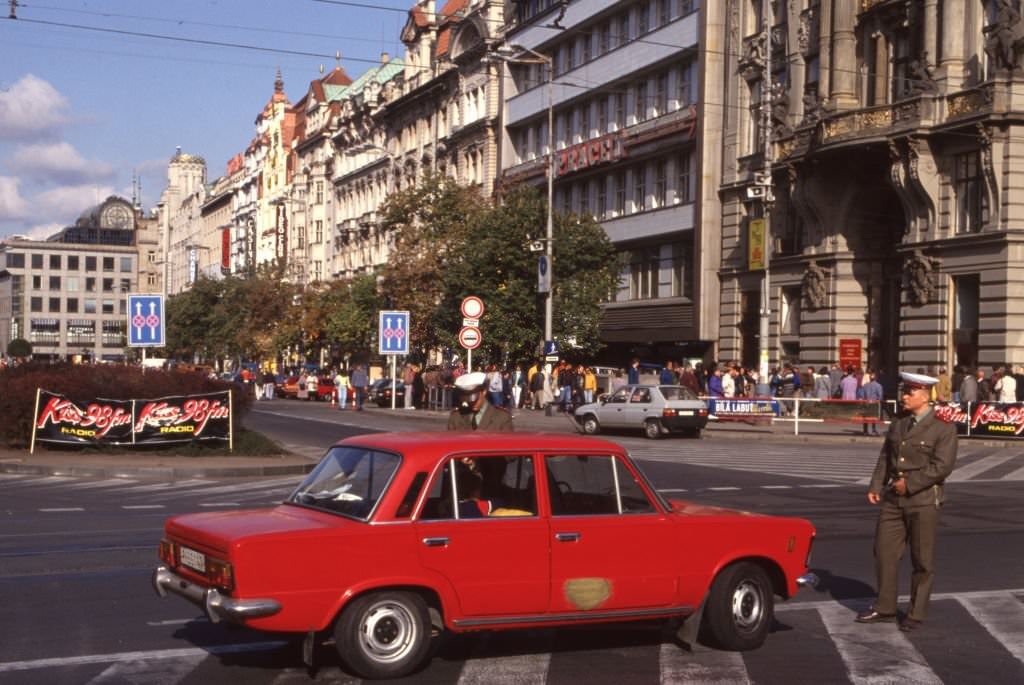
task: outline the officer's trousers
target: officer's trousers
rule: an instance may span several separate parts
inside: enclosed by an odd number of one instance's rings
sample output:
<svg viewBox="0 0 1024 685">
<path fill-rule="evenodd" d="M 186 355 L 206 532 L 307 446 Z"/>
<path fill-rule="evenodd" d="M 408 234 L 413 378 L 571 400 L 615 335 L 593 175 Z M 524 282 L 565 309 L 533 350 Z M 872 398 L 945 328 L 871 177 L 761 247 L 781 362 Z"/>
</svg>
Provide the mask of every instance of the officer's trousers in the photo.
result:
<svg viewBox="0 0 1024 685">
<path fill-rule="evenodd" d="M 875 538 L 875 553 L 878 594 L 874 609 L 880 613 L 896 614 L 897 604 L 899 563 L 909 542 L 913 571 L 911 579 L 911 598 L 908 618 L 922 621 L 926 618 L 928 601 L 931 593 L 934 576 L 935 545 L 939 513 L 939 508 L 934 505 L 901 508 L 891 500 L 895 495 L 887 494 L 881 503 Z"/>
</svg>

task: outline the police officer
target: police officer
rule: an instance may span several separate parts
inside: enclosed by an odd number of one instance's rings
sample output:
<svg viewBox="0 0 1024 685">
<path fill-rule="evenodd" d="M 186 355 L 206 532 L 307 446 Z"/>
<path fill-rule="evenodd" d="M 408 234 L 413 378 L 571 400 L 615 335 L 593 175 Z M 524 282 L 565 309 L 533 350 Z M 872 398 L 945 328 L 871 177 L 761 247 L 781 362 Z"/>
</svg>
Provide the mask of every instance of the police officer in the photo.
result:
<svg viewBox="0 0 1024 685">
<path fill-rule="evenodd" d="M 457 407 L 450 413 L 447 427 L 448 431 L 472 431 L 505 432 L 513 431 L 513 421 L 510 413 L 502 408 L 494 406 L 487 402 L 484 386 L 487 379 L 482 371 L 460 375 L 455 381 L 459 403 Z"/>
<path fill-rule="evenodd" d="M 943 482 L 953 472 L 957 451 L 956 427 L 936 417 L 929 403 L 931 389 L 939 380 L 922 374 L 901 373 L 902 385 L 900 396 L 906 415 L 892 422 L 871 479 L 867 495 L 869 503 L 880 506 L 875 538 L 875 552 L 878 595 L 873 607 L 856 615 L 856 621 L 864 623 L 890 622 L 896 619 L 898 565 L 909 542 L 913 569 L 909 611 L 899 626 L 902 631 L 911 631 L 919 628 L 925 618 L 934 576 L 935 544 L 939 513 L 944 497 Z"/>
</svg>

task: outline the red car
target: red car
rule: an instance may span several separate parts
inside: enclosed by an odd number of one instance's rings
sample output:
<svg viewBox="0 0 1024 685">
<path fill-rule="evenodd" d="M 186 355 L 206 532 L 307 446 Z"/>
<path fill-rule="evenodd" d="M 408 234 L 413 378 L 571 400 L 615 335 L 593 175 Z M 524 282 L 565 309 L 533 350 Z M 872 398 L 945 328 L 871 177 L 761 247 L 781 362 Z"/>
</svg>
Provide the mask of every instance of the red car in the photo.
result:
<svg viewBox="0 0 1024 685">
<path fill-rule="evenodd" d="M 806 569 L 816 529 L 807 520 L 750 514 L 662 498 L 617 443 L 581 436 L 511 433 L 401 433 L 357 436 L 336 444 L 286 501 L 271 509 L 180 515 L 167 520 L 153 582 L 158 594 L 175 593 L 203 607 L 211 621 L 227 620 L 261 630 L 304 634 L 307 663 L 317 642 L 332 637 L 347 667 L 366 678 L 398 677 L 413 672 L 428 656 L 433 635 L 441 633 L 690 616 L 682 630 L 700 628 L 721 648 L 743 651 L 761 646 L 772 622 L 774 595 L 787 598 L 815 579 Z"/>
<path fill-rule="evenodd" d="M 329 402 L 335 391 L 333 380 L 326 376 L 318 376 L 318 385 L 316 395 L 313 399 Z M 279 395 L 285 398 L 296 399 L 298 396 L 298 390 L 299 376 L 292 375 L 287 378 L 278 390 Z"/>
</svg>

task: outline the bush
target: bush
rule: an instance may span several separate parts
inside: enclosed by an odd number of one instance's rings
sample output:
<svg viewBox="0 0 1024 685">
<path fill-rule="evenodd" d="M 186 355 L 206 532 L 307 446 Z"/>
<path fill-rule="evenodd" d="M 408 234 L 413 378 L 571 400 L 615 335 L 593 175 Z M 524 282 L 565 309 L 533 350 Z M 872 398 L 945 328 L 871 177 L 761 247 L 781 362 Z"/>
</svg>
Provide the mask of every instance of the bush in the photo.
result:
<svg viewBox="0 0 1024 685">
<path fill-rule="evenodd" d="M 97 398 L 123 400 L 134 399 L 152 399 L 167 396 L 198 394 L 234 390 L 233 403 L 233 420 L 235 426 L 240 426 L 242 417 L 251 405 L 251 396 L 234 383 L 211 379 L 198 373 L 144 369 L 135 366 L 54 364 L 34 362 L 0 370 L 0 415 L 7 418 L 0 425 L 0 441 L 12 447 L 23 447 L 30 444 L 37 388 L 61 394 L 77 402 L 93 400 Z"/>
<path fill-rule="evenodd" d="M 7 349 L 7 354 L 12 357 L 19 358 L 26 358 L 31 356 L 32 352 L 32 346 L 28 341 L 22 338 L 15 338 L 9 342 Z"/>
</svg>

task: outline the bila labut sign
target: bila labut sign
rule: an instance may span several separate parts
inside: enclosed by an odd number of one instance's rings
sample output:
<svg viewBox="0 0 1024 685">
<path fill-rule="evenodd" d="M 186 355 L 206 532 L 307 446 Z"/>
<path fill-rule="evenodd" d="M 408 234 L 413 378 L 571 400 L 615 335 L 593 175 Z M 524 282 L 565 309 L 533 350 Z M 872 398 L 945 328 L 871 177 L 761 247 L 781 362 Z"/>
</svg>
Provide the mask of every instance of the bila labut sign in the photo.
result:
<svg viewBox="0 0 1024 685">
<path fill-rule="evenodd" d="M 94 444 L 126 445 L 176 443 L 198 441 L 226 441 L 232 444 L 233 430 L 231 413 L 232 403 L 230 391 L 198 395 L 166 397 L 157 399 L 119 400 L 101 399 L 74 401 L 62 395 L 38 388 L 32 438 L 32 448 L 36 442 L 82 445 Z"/>
<path fill-rule="evenodd" d="M 378 341 L 378 353 L 382 355 L 407 355 L 409 351 L 409 324 L 410 316 L 408 311 L 380 311 L 379 316 Z"/>
<path fill-rule="evenodd" d="M 165 345 L 165 323 L 163 295 L 128 295 L 128 347 L 144 347 L 148 346 L 161 347 Z"/>
</svg>

